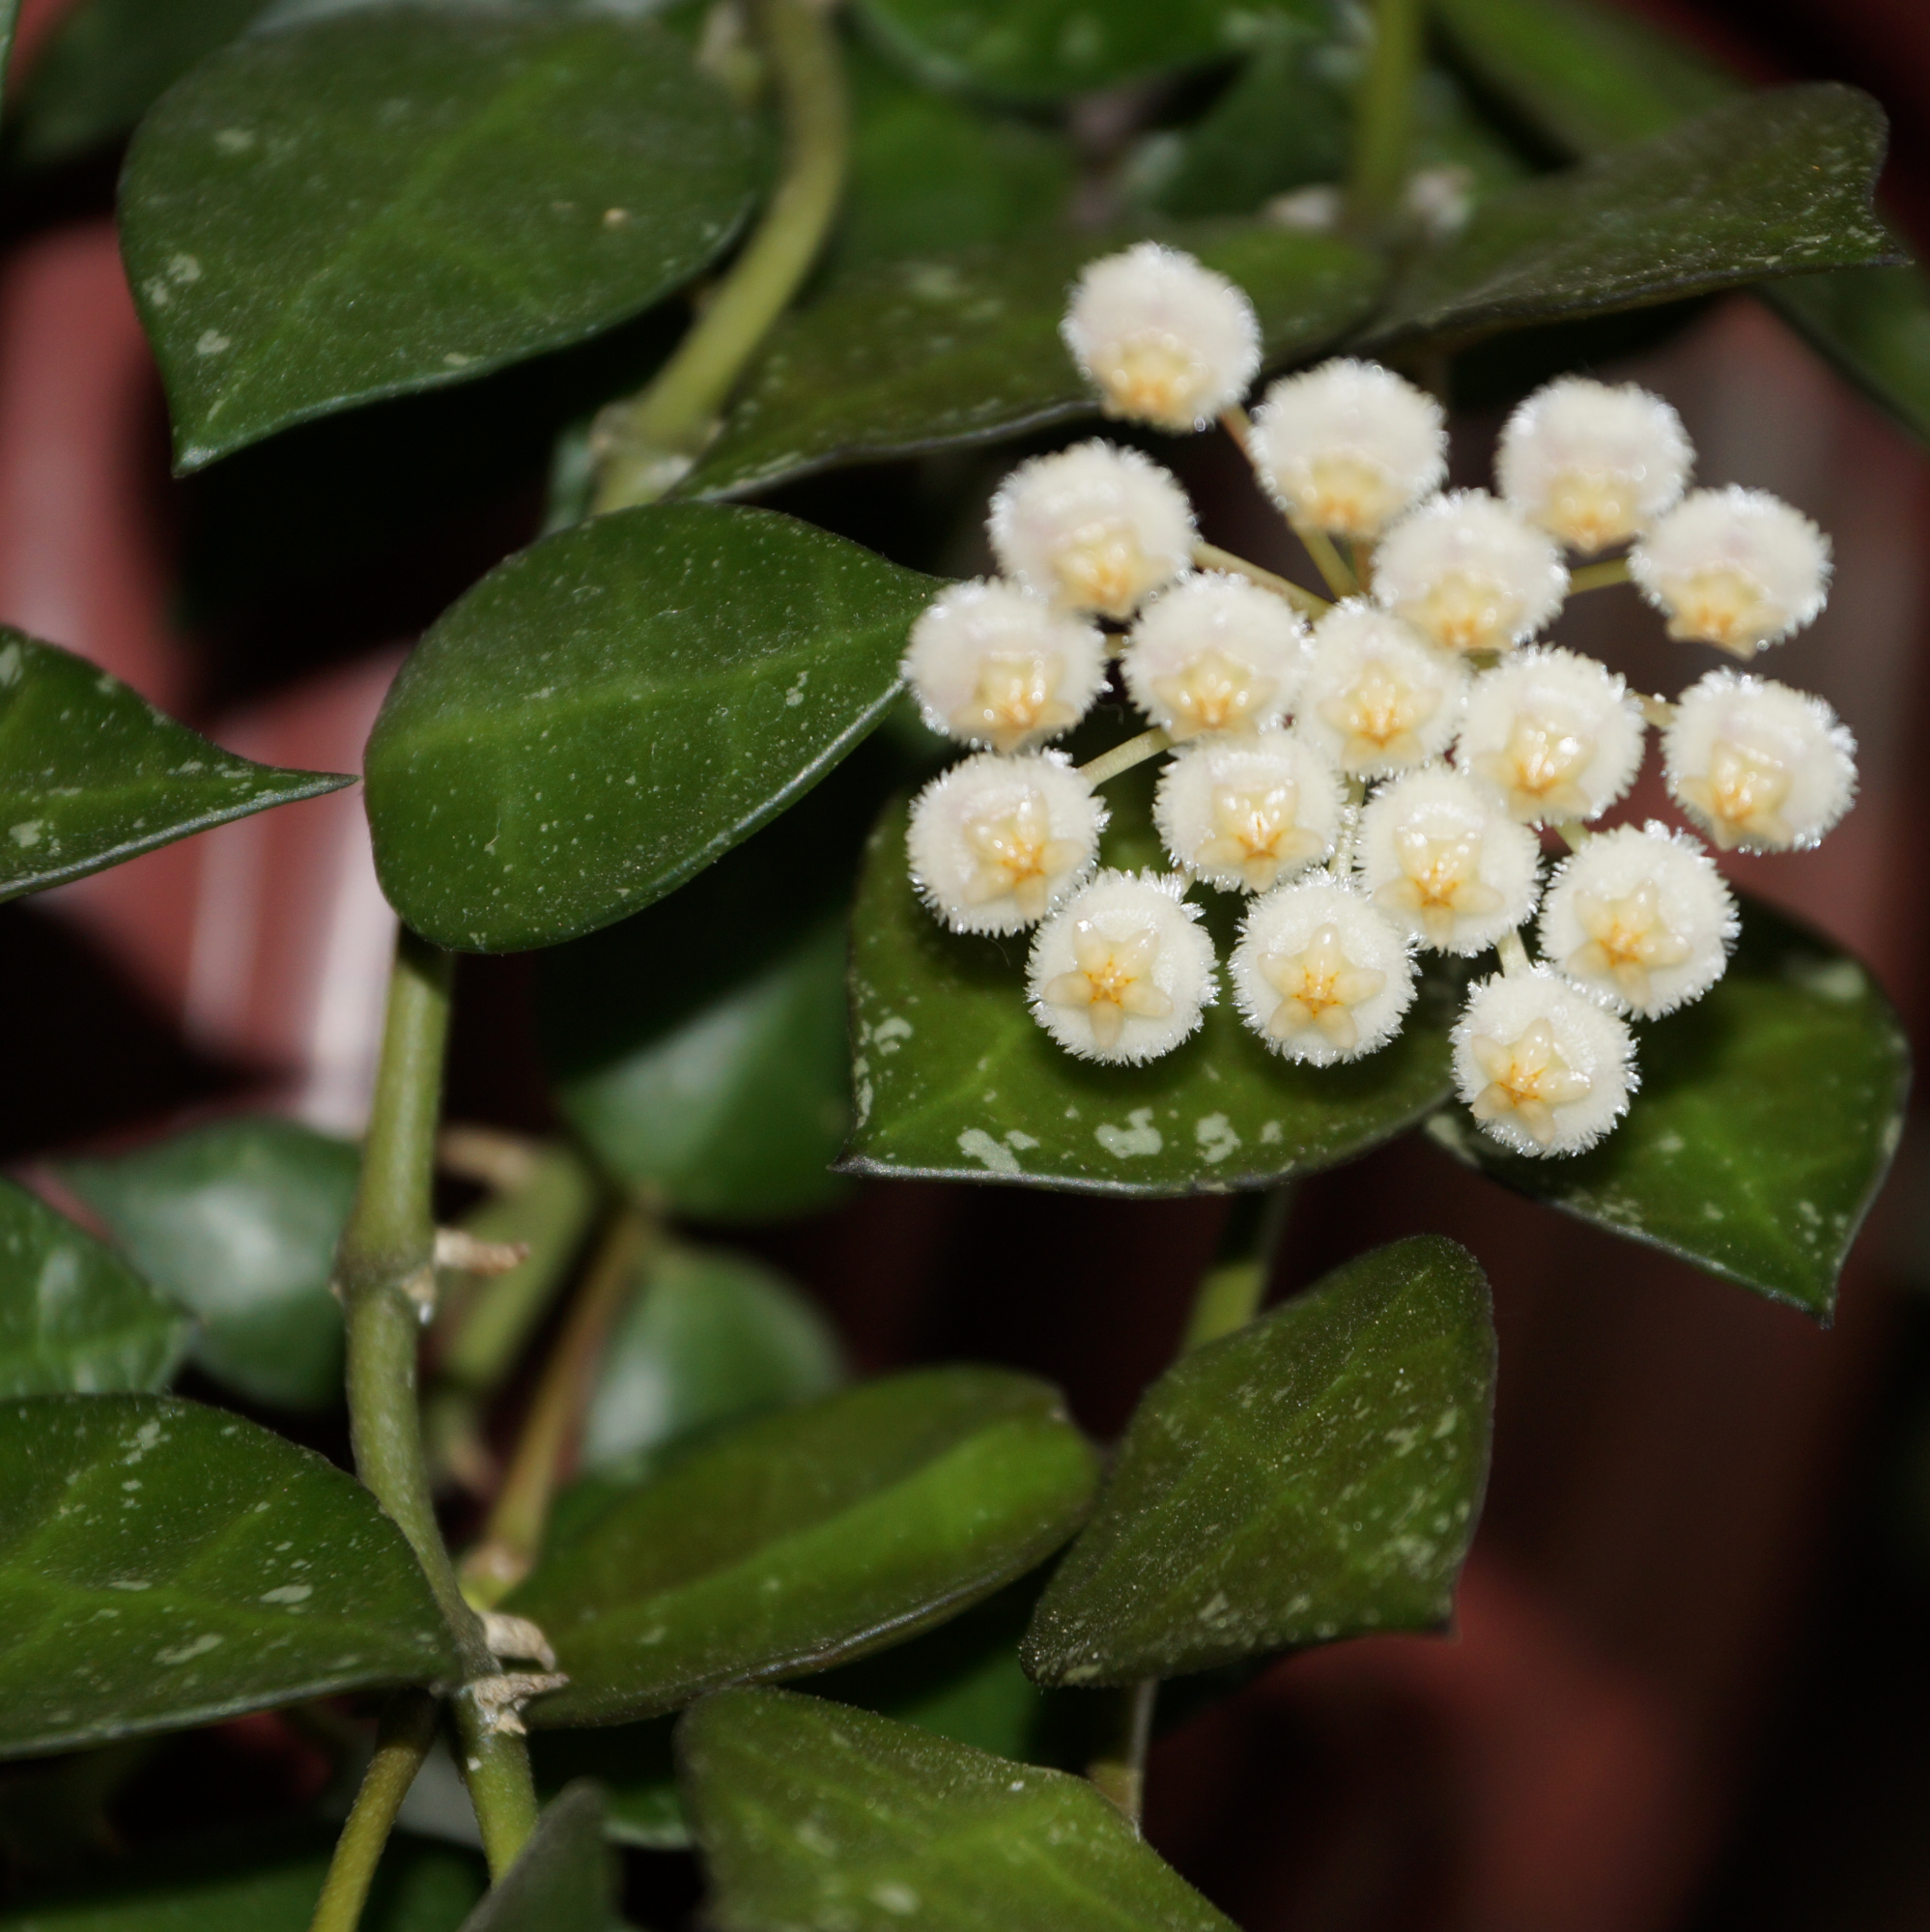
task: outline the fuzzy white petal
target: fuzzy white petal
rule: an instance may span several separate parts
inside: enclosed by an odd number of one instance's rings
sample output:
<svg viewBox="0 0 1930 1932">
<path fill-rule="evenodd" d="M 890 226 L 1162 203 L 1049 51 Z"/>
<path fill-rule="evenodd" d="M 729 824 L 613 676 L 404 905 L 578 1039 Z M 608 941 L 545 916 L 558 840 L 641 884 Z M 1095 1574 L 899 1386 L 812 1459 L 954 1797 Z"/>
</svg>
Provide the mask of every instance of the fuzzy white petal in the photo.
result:
<svg viewBox="0 0 1930 1932">
<path fill-rule="evenodd" d="M 1033 1015 L 1062 1048 L 1081 1059 L 1140 1063 L 1170 1052 L 1199 1028 L 1205 1008 L 1216 999 L 1213 949 L 1194 907 L 1183 901 L 1184 881 L 1179 876 L 1102 870 L 1037 931 L 1028 960 L 1028 998 Z"/>
<path fill-rule="evenodd" d="M 1186 870 L 1226 891 L 1264 892 L 1331 854 L 1344 806 L 1341 782 L 1328 761 L 1294 733 L 1275 729 L 1253 736 L 1204 739 L 1178 753 L 1161 774 L 1153 808 L 1154 823 L 1169 853 Z"/>
<path fill-rule="evenodd" d="M 1375 601 L 1399 614 L 1433 645 L 1462 652 L 1495 651 L 1525 640 L 1556 616 L 1568 592 L 1568 573 L 1551 539 L 1485 491 L 1454 491 L 1426 502 L 1388 530 L 1374 558 Z"/>
<path fill-rule="evenodd" d="M 990 505 L 989 535 L 1002 568 L 1031 591 L 1067 609 L 1090 611 L 1117 618 L 1128 617 L 1144 598 L 1189 569 L 1196 530 L 1185 493 L 1168 471 L 1135 450 L 1093 440 L 1022 464 L 1006 478 Z"/>
<path fill-rule="evenodd" d="M 1220 572 L 1190 575 L 1149 602 L 1134 626 L 1121 666 L 1127 692 L 1138 708 L 1178 741 L 1206 732 L 1248 731 L 1279 723 L 1296 698 L 1306 669 L 1307 629 L 1303 619 L 1285 600 L 1242 578 Z"/>
<path fill-rule="evenodd" d="M 1724 669 L 1705 676 L 1682 695 L 1662 744 L 1670 793 L 1722 849 L 1778 850 L 1813 846 L 1843 818 L 1854 801 L 1857 780 L 1855 740 L 1824 699 L 1782 684 Z"/>
<path fill-rule="evenodd" d="M 906 845 L 913 882 L 938 918 L 957 932 L 1010 933 L 1034 923 L 1060 904 L 1092 873 L 1107 813 L 1104 804 L 1061 753 L 1046 753 L 1006 757 L 988 752 L 963 760 L 929 782 L 913 802 Z"/>
<path fill-rule="evenodd" d="M 1575 550 L 1590 553 L 1623 542 L 1646 529 L 1680 499 L 1693 461 L 1693 451 L 1677 412 L 1665 401 L 1633 384 L 1610 385 L 1581 377 L 1564 377 L 1532 393 L 1514 412 L 1501 434 L 1495 469 L 1501 493 L 1516 513 Z"/>
<path fill-rule="evenodd" d="M 1625 794 L 1639 768 L 1645 745 L 1645 718 L 1623 678 L 1591 658 L 1558 647 L 1534 647 L 1515 653 L 1473 679 L 1455 756 L 1459 768 L 1493 791 L 1514 817 L 1525 823 L 1593 819 Z"/>
<path fill-rule="evenodd" d="M 1549 962 L 1585 990 L 1638 1017 L 1657 1017 L 1698 999 L 1722 977 L 1739 924 L 1733 895 L 1700 842 L 1652 820 L 1646 827 L 1624 826 L 1591 838 L 1555 869 L 1545 895 L 1539 928 L 1541 950 Z"/>
<path fill-rule="evenodd" d="M 1464 1009 L 1451 1035 L 1457 1091 L 1490 1139 L 1518 1153 L 1538 1157 L 1577 1153 L 1602 1139 L 1623 1116 L 1637 1082 L 1632 1037 L 1626 1023 L 1545 968 L 1514 976 L 1495 976 L 1472 986 Z"/>
<path fill-rule="evenodd" d="M 962 582 L 947 588 L 915 622 L 902 668 L 928 728 L 957 740 L 1009 753 L 1062 734 L 1083 718 L 1106 682 L 1106 645 L 1097 626 L 1056 609 L 1018 586 L 995 580 Z"/>
<path fill-rule="evenodd" d="M 1272 384 L 1254 417 L 1252 447 L 1261 477 L 1291 519 L 1354 539 L 1375 537 L 1397 516 L 1439 486 L 1446 473 L 1446 433 L 1442 409 L 1434 399 L 1378 364 L 1343 357 Z"/>
<path fill-rule="evenodd" d="M 1324 613 L 1313 629 L 1311 665 L 1299 697 L 1295 728 L 1346 774 L 1357 777 L 1388 777 L 1418 768 L 1443 753 L 1453 742 L 1462 715 L 1468 674 L 1462 660 L 1429 648 L 1404 621 L 1361 599 L 1348 599 Z"/>
<path fill-rule="evenodd" d="M 1362 813 L 1356 862 L 1363 884 L 1381 912 L 1426 946 L 1465 956 L 1483 952 L 1530 917 L 1537 902 L 1539 845 L 1533 832 L 1512 820 L 1490 796 L 1463 774 L 1438 767 L 1413 773 L 1385 786 L 1369 803 Z"/>
<path fill-rule="evenodd" d="M 1670 637 L 1713 643 L 1744 659 L 1809 625 L 1825 607 L 1831 567 L 1830 541 L 1805 516 L 1768 493 L 1733 487 L 1693 492 L 1658 523 L 1630 554 L 1630 573 L 1647 600 L 1667 616 Z"/>
<path fill-rule="evenodd" d="M 1179 432 L 1199 430 L 1243 397 L 1261 366 L 1261 334 L 1252 303 L 1235 284 L 1180 251 L 1149 241 L 1088 265 L 1075 290 L 1061 330 L 1075 360 L 1099 391 L 1107 414 Z"/>
<path fill-rule="evenodd" d="M 1235 1001 L 1246 1024 L 1275 1051 L 1291 1060 L 1323 1066 L 1377 1051 L 1397 1034 L 1415 994 L 1412 942 L 1355 890 L 1323 874 L 1284 886 L 1254 902 L 1228 966 Z"/>
</svg>

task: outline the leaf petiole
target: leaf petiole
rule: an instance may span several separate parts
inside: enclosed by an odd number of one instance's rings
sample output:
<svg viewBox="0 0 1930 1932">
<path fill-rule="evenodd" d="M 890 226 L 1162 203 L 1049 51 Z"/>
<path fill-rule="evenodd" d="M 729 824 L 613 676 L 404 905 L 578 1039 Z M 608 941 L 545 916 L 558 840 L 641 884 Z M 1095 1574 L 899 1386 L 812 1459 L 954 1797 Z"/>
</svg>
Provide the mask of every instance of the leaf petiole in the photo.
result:
<svg viewBox="0 0 1930 1932">
<path fill-rule="evenodd" d="M 1327 600 L 1292 582 L 1220 547 L 1202 541 L 1194 545 L 1193 560 L 1200 568 L 1222 571 L 1241 576 L 1286 599 L 1306 616 L 1316 618 L 1331 607 Z"/>
<path fill-rule="evenodd" d="M 383 1713 L 374 1754 L 337 1843 L 311 1923 L 310 1932 L 355 1932 L 385 1845 L 404 1800 L 434 1742 L 438 1716 L 438 1701 L 424 1690 L 407 1689 L 395 1693 Z"/>
</svg>

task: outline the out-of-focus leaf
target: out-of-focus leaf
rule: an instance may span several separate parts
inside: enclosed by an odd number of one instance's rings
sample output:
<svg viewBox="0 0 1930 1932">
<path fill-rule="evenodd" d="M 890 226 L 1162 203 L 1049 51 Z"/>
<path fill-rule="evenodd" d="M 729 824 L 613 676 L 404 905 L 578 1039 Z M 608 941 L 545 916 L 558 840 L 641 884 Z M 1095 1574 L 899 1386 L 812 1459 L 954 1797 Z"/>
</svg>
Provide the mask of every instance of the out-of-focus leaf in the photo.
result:
<svg viewBox="0 0 1930 1932">
<path fill-rule="evenodd" d="M 188 1727 L 243 1712 L 351 1690 L 448 1677 L 459 1665 L 412 1551 L 366 1489 L 312 1453 L 234 1415 L 159 1396 L 57 1396 L 0 1405 L 0 1757 L 43 1752 L 146 1732 Z"/>
<path fill-rule="evenodd" d="M 616 1919 L 617 1870 L 605 1843 L 604 1800 L 593 1783 L 572 1784 L 543 1811 L 536 1830 L 513 1864 L 465 1920 L 461 1932 L 608 1932 Z"/>
<path fill-rule="evenodd" d="M 753 128 L 694 65 L 689 47 L 654 22 L 603 15 L 484 14 L 392 7 L 238 40 L 200 65 L 145 120 L 128 153 L 120 223 L 130 282 L 169 393 L 178 468 L 189 471 L 280 428 L 361 402 L 458 381 L 585 338 L 642 310 L 699 272 L 729 242 L 751 208 L 757 165 Z"/>
<path fill-rule="evenodd" d="M 7 76 L 14 36 L 17 18 L 19 0 L 0 0 L 0 83 L 4 82 Z"/>
<path fill-rule="evenodd" d="M 1451 1152 L 1519 1191 L 1829 1321 L 1844 1261 L 1900 1141 L 1910 1075 L 1910 1048 L 1893 1008 L 1859 961 L 1759 903 L 1745 901 L 1744 933 L 1724 978 L 1696 1005 L 1638 1029 L 1642 1083 L 1621 1126 L 1589 1152 L 1563 1160 L 1529 1160 L 1504 1152 L 1458 1111 L 1435 1115 L 1429 1135 Z"/>
<path fill-rule="evenodd" d="M 1096 402 L 1058 334 L 1068 287 L 1086 262 L 1119 246 L 1118 239 L 1044 236 L 1000 247 L 923 255 L 843 275 L 820 300 L 781 320 L 728 413 L 717 441 L 679 487 L 683 496 L 718 497 L 745 493 L 829 467 L 987 440 L 1096 412 Z M 1245 288 L 1259 312 L 1269 364 L 1293 360 L 1331 341 L 1369 313 L 1383 279 L 1378 261 L 1346 242 L 1252 223 L 1177 232 L 1172 239 Z"/>
<path fill-rule="evenodd" d="M 1884 116 L 1869 97 L 1831 83 L 1747 96 L 1630 147 L 1482 201 L 1457 239 L 1414 259 L 1369 335 L 1377 347 L 1429 338 L 1462 341 L 1490 331 L 1671 300 L 1775 276 L 1895 260 L 1893 243 L 1871 212 L 1871 193 L 1887 137 Z"/>
<path fill-rule="evenodd" d="M 256 1117 L 210 1124 L 114 1159 L 68 1162 L 61 1168 L 62 1179 L 97 1211 L 142 1272 L 198 1317 L 191 1353 L 208 1373 L 254 1401 L 296 1409 L 326 1408 L 341 1401 L 343 1353 L 341 1307 L 329 1291 L 334 1252 L 355 1190 L 359 1158 L 355 1146 L 286 1121 Z"/>
<path fill-rule="evenodd" d="M 531 1706 L 530 1721 L 545 1725 L 619 1721 L 666 1712 L 719 1685 L 795 1675 L 893 1644 L 961 1610 L 1035 1566 L 1068 1537 L 1089 1509 L 1095 1458 L 1048 1385 L 999 1370 L 956 1368 L 901 1375 L 723 1432 L 626 1496 L 539 1568 L 503 1606 L 533 1619 L 549 1634 L 570 1686 Z"/>
<path fill-rule="evenodd" d="M 883 1932 L 909 1922 L 947 1927 L 949 1932 L 1232 1932 L 1232 1925 L 1166 1865 L 1096 1786 L 1064 1773 L 1025 1767 L 879 1716 L 786 1691 L 730 1690 L 696 1705 L 678 1725 L 679 1754 L 685 1795 L 712 1886 L 708 1916 L 721 1932 L 769 1932 L 769 1927 L 837 1926 L 844 1932 Z"/>
<path fill-rule="evenodd" d="M 736 507 L 653 506 L 608 515 L 522 551 L 489 575 L 427 634 L 392 686 L 367 748 L 367 788 L 378 872 L 392 903 L 424 937 L 460 950 L 507 951 L 554 944 L 598 928 L 667 895 L 806 793 L 874 726 L 896 692 L 903 640 L 933 582 L 790 517 Z"/>
<path fill-rule="evenodd" d="M 0 1397 L 156 1389 L 167 1382 L 187 1348 L 191 1328 L 187 1317 L 112 1252 L 23 1188 L 0 1179 Z"/>
<path fill-rule="evenodd" d="M 0 626 L 0 901 L 108 867 L 206 828 L 350 784 L 349 777 L 277 769 L 235 756 L 159 712 L 127 686 L 80 657 Z"/>
<path fill-rule="evenodd" d="M 1304 1294 L 1176 1364 L 1146 1395 L 1129 1427 L 1095 1515 L 1049 1581 L 1023 1649 L 1026 1667 L 1042 1684 L 1121 1684 L 1202 1671 L 1271 1651 L 1381 1630 L 1427 1630 L 1444 1625 L 1474 1527 L 1489 1464 L 1495 1345 L 1489 1287 L 1472 1256 L 1441 1236 L 1415 1236 L 1350 1263 Z"/>
</svg>

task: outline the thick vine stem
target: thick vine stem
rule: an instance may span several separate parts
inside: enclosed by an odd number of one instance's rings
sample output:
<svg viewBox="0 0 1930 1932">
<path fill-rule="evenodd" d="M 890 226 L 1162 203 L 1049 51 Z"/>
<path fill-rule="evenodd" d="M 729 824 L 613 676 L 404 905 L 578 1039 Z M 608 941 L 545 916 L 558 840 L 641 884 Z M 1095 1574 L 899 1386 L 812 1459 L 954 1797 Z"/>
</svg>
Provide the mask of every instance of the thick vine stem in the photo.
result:
<svg viewBox="0 0 1930 1932">
<path fill-rule="evenodd" d="M 398 937 L 374 1100 L 355 1197 L 336 1258 L 336 1287 L 346 1308 L 349 1412 L 357 1472 L 412 1546 L 451 1634 L 467 1685 L 455 1701 L 465 1767 L 493 1875 L 501 1876 L 534 1828 L 537 1804 L 523 1738 L 476 1707 L 466 1687 L 500 1674 L 478 1619 L 463 1597 L 434 1513 L 417 1404 L 417 1351 L 423 1315 L 433 1298 L 433 1181 L 453 960 L 404 928 Z"/>
<path fill-rule="evenodd" d="M 755 24 L 775 76 L 785 133 L 784 170 L 757 228 L 669 360 L 640 394 L 605 412 L 594 432 L 599 472 L 591 512 L 599 514 L 658 500 L 682 479 L 707 445 L 739 376 L 811 268 L 839 207 L 848 164 L 848 112 L 840 58 L 828 9 L 809 0 L 754 0 Z"/>
<path fill-rule="evenodd" d="M 433 1744 L 438 1720 L 437 1700 L 425 1690 L 410 1689 L 396 1692 L 383 1714 L 374 1754 L 337 1843 L 311 1923 L 311 1932 L 355 1932 L 382 1855 L 404 1800 Z"/>
<path fill-rule="evenodd" d="M 1408 174 L 1414 99 L 1423 34 L 1422 0 L 1373 0 L 1373 43 L 1357 99 L 1348 191 L 1348 213 L 1356 224 L 1367 228 L 1383 222 L 1400 201 Z"/>
</svg>

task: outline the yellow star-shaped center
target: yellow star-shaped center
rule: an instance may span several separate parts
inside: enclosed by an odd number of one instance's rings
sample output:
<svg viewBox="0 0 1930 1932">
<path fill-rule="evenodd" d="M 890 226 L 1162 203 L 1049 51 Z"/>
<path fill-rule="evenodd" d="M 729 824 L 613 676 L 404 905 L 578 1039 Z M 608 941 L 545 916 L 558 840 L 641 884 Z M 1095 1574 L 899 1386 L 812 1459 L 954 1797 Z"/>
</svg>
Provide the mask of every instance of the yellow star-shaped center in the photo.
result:
<svg viewBox="0 0 1930 1932">
<path fill-rule="evenodd" d="M 1205 732 L 1239 729 L 1265 708 L 1277 687 L 1277 681 L 1215 646 L 1201 652 L 1180 674 L 1152 680 L 1152 691 L 1173 716 L 1168 734 L 1178 743 Z"/>
<path fill-rule="evenodd" d="M 1582 732 L 1533 717 L 1517 716 L 1505 750 L 1478 755 L 1475 768 L 1505 791 L 1511 810 L 1518 819 L 1578 818 L 1588 815 L 1591 803 L 1577 782 L 1595 751 L 1593 739 Z"/>
<path fill-rule="evenodd" d="M 1589 938 L 1569 956 L 1568 971 L 1584 980 L 1611 978 L 1632 1007 L 1646 1007 L 1652 998 L 1651 970 L 1683 964 L 1690 957 L 1691 948 L 1668 926 L 1661 913 L 1659 890 L 1652 881 L 1644 881 L 1624 896 L 1614 899 L 1589 893 L 1577 893 L 1575 901 L 1575 915 Z"/>
<path fill-rule="evenodd" d="M 1078 713 L 1057 697 L 1064 673 L 1064 661 L 1058 654 L 993 654 L 982 661 L 972 696 L 951 714 L 950 723 L 966 737 L 988 740 L 999 753 L 1009 753 L 1034 735 L 1057 731 L 1077 722 Z"/>
<path fill-rule="evenodd" d="M 1589 1078 L 1571 1069 L 1557 1048 L 1548 1021 L 1537 1018 L 1512 1042 L 1502 1042 L 1486 1036 L 1474 1036 L 1469 1042 L 1473 1056 L 1489 1082 L 1472 1103 L 1473 1116 L 1484 1122 L 1513 1116 L 1539 1145 L 1548 1147 L 1556 1133 L 1555 1108 L 1585 1098 L 1593 1087 Z"/>
<path fill-rule="evenodd" d="M 1166 331 L 1149 331 L 1130 336 L 1093 359 L 1092 371 L 1113 414 L 1177 429 L 1191 430 L 1197 417 L 1196 400 L 1206 387 L 1206 370 L 1204 360 L 1192 347 Z"/>
<path fill-rule="evenodd" d="M 1485 575 L 1460 570 L 1446 571 L 1424 594 L 1402 605 L 1401 613 L 1442 647 L 1466 654 L 1506 648 L 1522 607 L 1522 599 Z"/>
<path fill-rule="evenodd" d="M 1772 846 L 1790 844 L 1794 835 L 1782 813 L 1793 777 L 1785 765 L 1770 753 L 1726 740 L 1718 740 L 1712 749 L 1706 775 L 1680 778 L 1676 786 L 1682 798 L 1701 811 L 1718 847 L 1726 850 L 1750 839 Z"/>
<path fill-rule="evenodd" d="M 1104 519 L 1080 526 L 1060 545 L 1055 559 L 1063 603 L 1121 619 L 1130 615 L 1149 585 L 1152 574 L 1132 526 L 1122 519 Z"/>
<path fill-rule="evenodd" d="M 1231 784 L 1218 786 L 1212 798 L 1212 835 L 1201 844 L 1197 857 L 1200 868 L 1215 871 L 1237 870 L 1251 891 L 1265 892 L 1286 869 L 1297 867 L 1321 855 L 1325 842 L 1296 824 L 1297 787 L 1291 779 L 1283 779 L 1244 789 Z"/>
<path fill-rule="evenodd" d="M 1439 708 L 1439 693 L 1415 687 L 1393 668 L 1378 661 L 1369 661 L 1348 692 L 1320 702 L 1321 719 L 1343 736 L 1342 764 L 1349 773 L 1377 762 L 1418 763 L 1425 753 L 1416 733 Z"/>
<path fill-rule="evenodd" d="M 1055 885 L 1079 865 L 1084 849 L 1078 840 L 1052 838 L 1046 806 L 1038 794 L 1030 792 L 1004 812 L 986 812 L 968 820 L 962 828 L 964 840 L 973 862 L 973 873 L 964 890 L 967 903 L 980 904 L 1010 895 L 1022 917 L 1030 922 L 1044 916 Z"/>
<path fill-rule="evenodd" d="M 1336 453 L 1313 458 L 1293 494 L 1293 507 L 1299 519 L 1318 529 L 1357 540 L 1375 537 L 1401 504 L 1401 496 L 1386 469 L 1361 457 Z"/>
<path fill-rule="evenodd" d="M 1637 485 L 1631 479 L 1594 470 L 1572 470 L 1558 474 L 1548 486 L 1543 522 L 1549 530 L 1573 548 L 1591 554 L 1634 535 L 1638 521 Z"/>
<path fill-rule="evenodd" d="M 1662 588 L 1671 612 L 1666 629 L 1672 639 L 1710 642 L 1744 660 L 1753 657 L 1765 639 L 1778 629 L 1780 612 L 1753 576 L 1732 567 L 1719 567 L 1669 582 Z"/>
<path fill-rule="evenodd" d="M 1451 942 L 1460 917 L 1482 917 L 1501 909 L 1501 894 L 1478 877 L 1484 840 L 1479 830 L 1434 836 L 1411 826 L 1396 832 L 1395 846 L 1403 876 L 1383 884 L 1375 895 L 1377 903 L 1417 920 L 1431 944 L 1443 949 Z"/>
<path fill-rule="evenodd" d="M 1380 993 L 1387 980 L 1384 972 L 1356 966 L 1347 957 L 1337 925 L 1328 923 L 1316 930 L 1300 952 L 1270 952 L 1260 961 L 1261 973 L 1282 997 L 1269 1021 L 1269 1031 L 1276 1038 L 1291 1038 L 1311 1029 L 1319 1031 L 1335 1048 L 1348 1052 L 1358 1043 L 1359 1030 L 1351 1009 Z"/>
<path fill-rule="evenodd" d="M 1156 929 L 1148 926 L 1118 940 L 1103 933 L 1093 921 L 1079 920 L 1073 928 L 1075 970 L 1053 977 L 1042 988 L 1042 997 L 1052 1005 L 1085 1010 L 1096 1044 L 1108 1050 L 1119 1042 L 1126 1016 L 1167 1018 L 1173 1010 L 1172 999 L 1150 980 L 1161 942 Z"/>
</svg>

